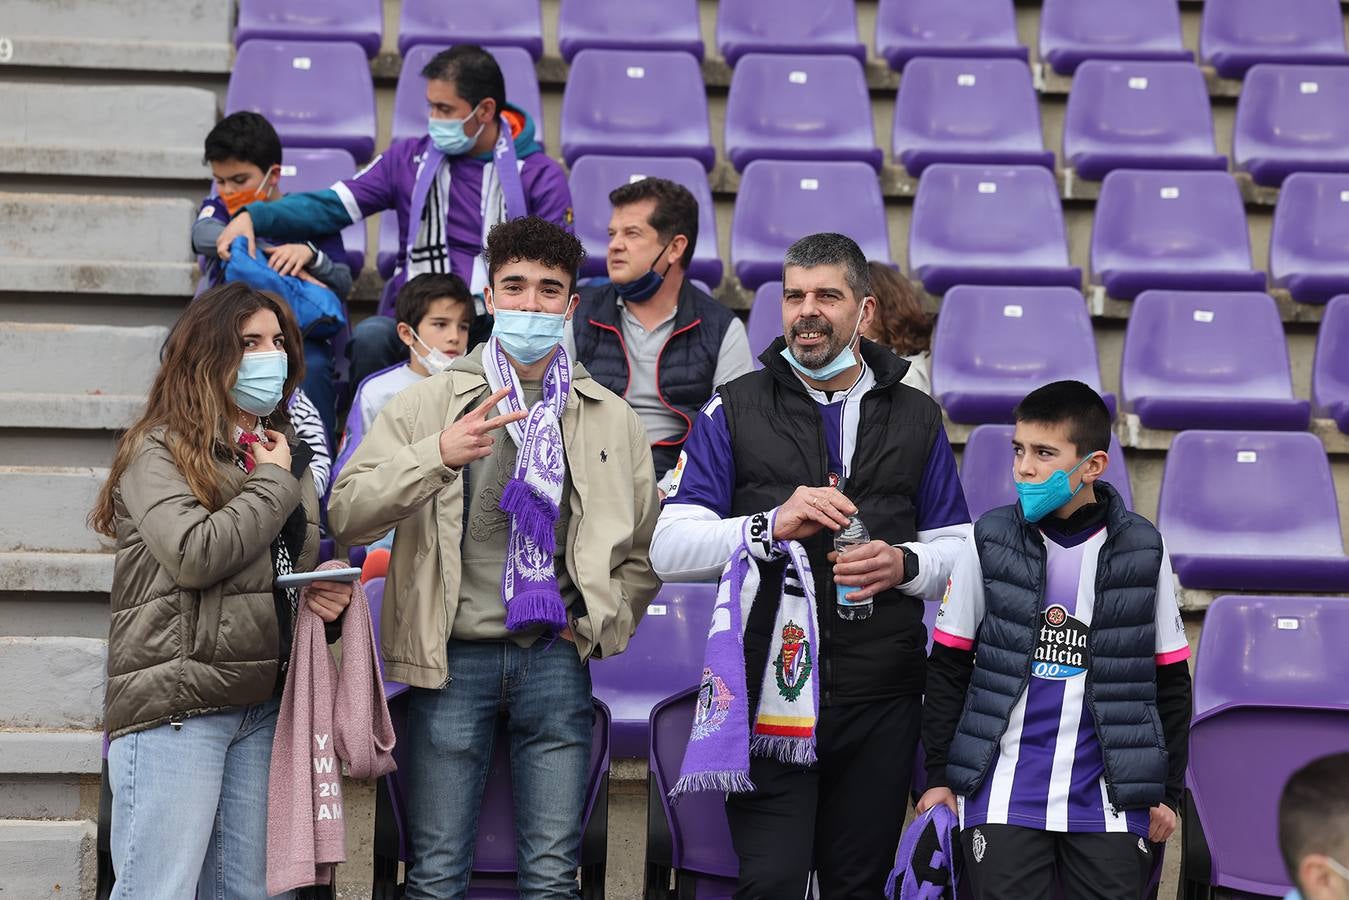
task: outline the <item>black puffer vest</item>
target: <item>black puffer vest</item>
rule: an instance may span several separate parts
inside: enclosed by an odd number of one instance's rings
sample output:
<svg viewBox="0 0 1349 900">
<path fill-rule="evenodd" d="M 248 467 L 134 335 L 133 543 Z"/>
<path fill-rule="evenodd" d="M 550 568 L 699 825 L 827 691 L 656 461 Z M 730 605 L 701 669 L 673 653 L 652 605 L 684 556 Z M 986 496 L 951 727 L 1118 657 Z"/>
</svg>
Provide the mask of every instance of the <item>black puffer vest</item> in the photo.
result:
<svg viewBox="0 0 1349 900">
<path fill-rule="evenodd" d="M 774 508 L 786 501 L 797 487 L 827 485 L 828 457 L 821 415 L 796 375 L 779 354 L 786 342 L 780 337 L 759 357 L 766 367 L 719 387 L 731 441 L 736 480 L 730 515 L 748 515 Z M 900 383 L 909 362 L 863 339 L 861 353 L 877 382 L 863 399 L 850 478 L 844 488 L 874 538 L 894 544 L 916 540 L 915 502 L 928 457 L 942 427 L 941 410 L 926 394 Z M 814 576 L 819 623 L 821 671 L 820 692 L 822 705 L 845 705 L 922 693 L 925 673 L 925 641 L 922 601 L 893 589 L 876 596 L 873 615 L 865 621 L 843 621 L 835 614 L 835 594 L 827 555 L 832 549 L 831 532 L 822 532 L 801 542 L 808 554 Z M 745 649 L 749 691 L 755 704 L 765 668 L 785 561 L 762 566 L 762 586 L 746 624 Z"/>
<path fill-rule="evenodd" d="M 734 313 L 695 287 L 686 277 L 680 288 L 673 332 L 658 355 L 656 379 L 662 402 L 685 421 L 685 431 L 653 442 L 652 447 L 656 471 L 662 474 L 673 467 L 691 426 L 693 414 L 712 396 L 721 346 L 727 329 L 735 318 Z M 593 378 L 618 395 L 625 396 L 629 385 L 630 375 L 617 292 L 611 283 L 584 291 L 574 319 L 580 326 L 573 329 L 577 355 Z"/>
<path fill-rule="evenodd" d="M 1096 578 L 1096 596 L 1088 640 L 1090 664 L 1084 691 L 1102 749 L 1109 800 L 1118 809 L 1147 809 L 1162 801 L 1168 768 L 1163 730 L 1156 704 L 1155 623 L 1156 590 L 1163 554 L 1161 537 L 1149 521 L 1127 510 L 1115 489 L 1100 480 L 1094 485 L 1098 497 L 1108 502 L 1107 536 L 1100 550 Z M 1040 530 L 1027 522 L 1018 504 L 993 509 L 976 522 L 975 533 L 985 589 L 985 612 L 979 633 L 974 672 L 955 736 L 949 749 L 947 775 L 951 791 L 965 797 L 975 793 L 987 774 L 1017 700 L 1028 685 L 1037 633 L 1042 619 L 1046 582 L 1046 550 Z"/>
</svg>

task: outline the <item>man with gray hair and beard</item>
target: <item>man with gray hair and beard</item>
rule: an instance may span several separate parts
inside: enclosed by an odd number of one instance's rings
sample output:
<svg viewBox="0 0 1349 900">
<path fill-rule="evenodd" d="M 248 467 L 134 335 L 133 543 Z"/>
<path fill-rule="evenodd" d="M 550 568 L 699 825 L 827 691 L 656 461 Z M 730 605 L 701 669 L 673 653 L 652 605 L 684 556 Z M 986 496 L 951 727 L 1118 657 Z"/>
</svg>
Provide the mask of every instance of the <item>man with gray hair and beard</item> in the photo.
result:
<svg viewBox="0 0 1349 900">
<path fill-rule="evenodd" d="M 652 540 L 651 564 L 665 581 L 713 579 L 726 568 L 714 623 L 739 620 L 744 645 L 733 642 L 734 666 L 712 648 L 722 627 L 713 626 L 704 676 L 711 701 L 698 717 L 682 781 L 694 790 L 726 785 L 728 818 L 740 868 L 736 898 L 803 897 L 812 867 L 818 871 L 821 895 L 836 900 L 880 897 L 901 831 L 918 737 L 925 662 L 924 600 L 939 601 L 971 524 L 940 409 L 928 396 L 900 382 L 910 363 L 862 337 L 876 313 L 865 257 L 853 239 L 828 232 L 802 238 L 786 252 L 783 276 L 783 335 L 760 358 L 765 367 L 722 385 L 700 412 L 680 458 Z M 852 543 L 840 558 L 834 540 L 844 531 Z M 858 539 L 856 518 L 870 531 Z M 695 757 L 707 766 L 693 772 Z"/>
</svg>

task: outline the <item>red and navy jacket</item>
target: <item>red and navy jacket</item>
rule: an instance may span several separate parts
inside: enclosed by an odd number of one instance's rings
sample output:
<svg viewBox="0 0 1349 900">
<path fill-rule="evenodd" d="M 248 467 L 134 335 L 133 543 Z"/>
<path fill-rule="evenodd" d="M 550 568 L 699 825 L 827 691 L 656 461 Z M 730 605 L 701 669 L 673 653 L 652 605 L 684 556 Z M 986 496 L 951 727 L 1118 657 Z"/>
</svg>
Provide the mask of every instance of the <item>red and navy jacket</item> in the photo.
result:
<svg viewBox="0 0 1349 900">
<path fill-rule="evenodd" d="M 660 400 L 686 423 L 684 433 L 651 443 L 656 471 L 662 474 L 674 466 L 698 409 L 711 397 L 722 343 L 735 314 L 684 279 L 680 290 L 673 331 L 658 354 L 656 380 Z M 615 287 L 611 284 L 583 289 L 575 319 L 574 338 L 578 357 L 592 377 L 618 395 L 625 396 L 630 382 L 629 360 L 622 332 L 621 312 Z"/>
</svg>

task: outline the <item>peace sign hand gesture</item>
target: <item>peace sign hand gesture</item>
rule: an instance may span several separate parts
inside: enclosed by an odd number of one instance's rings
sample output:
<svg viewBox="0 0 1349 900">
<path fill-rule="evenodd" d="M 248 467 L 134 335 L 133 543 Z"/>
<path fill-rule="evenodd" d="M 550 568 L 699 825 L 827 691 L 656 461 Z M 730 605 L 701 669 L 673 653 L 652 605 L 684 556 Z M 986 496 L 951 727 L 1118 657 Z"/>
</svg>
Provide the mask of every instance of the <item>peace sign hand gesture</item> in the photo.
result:
<svg viewBox="0 0 1349 900">
<path fill-rule="evenodd" d="M 447 468 L 457 470 L 471 462 L 491 455 L 494 440 L 491 432 L 526 417 L 527 411 L 521 410 L 487 419 L 488 412 L 496 408 L 497 404 L 510 393 L 508 385 L 495 392 L 479 406 L 456 421 L 440 433 L 439 447 L 442 461 Z"/>
</svg>

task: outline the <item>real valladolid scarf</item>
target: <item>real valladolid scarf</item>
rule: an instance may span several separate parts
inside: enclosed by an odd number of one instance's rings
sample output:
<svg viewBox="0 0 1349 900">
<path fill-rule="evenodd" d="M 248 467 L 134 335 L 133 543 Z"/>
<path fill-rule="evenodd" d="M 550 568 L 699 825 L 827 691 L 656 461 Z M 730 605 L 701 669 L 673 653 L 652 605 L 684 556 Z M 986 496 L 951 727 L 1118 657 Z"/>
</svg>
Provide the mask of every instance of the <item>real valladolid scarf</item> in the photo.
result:
<svg viewBox="0 0 1349 900">
<path fill-rule="evenodd" d="M 772 541 L 768 516 L 761 514 L 748 518 L 741 545 L 733 553 L 722 572 L 705 652 L 705 662 L 688 744 L 679 779 L 670 797 L 698 791 L 741 793 L 755 789 L 749 777 L 750 754 L 797 765 L 809 765 L 816 761 L 815 731 L 818 715 L 818 648 L 813 577 L 805 551 L 798 542 Z M 763 675 L 758 710 L 751 724 L 748 706 L 744 649 L 744 628 L 760 584 L 759 563 L 787 556 L 769 656 Z"/>
<path fill-rule="evenodd" d="M 540 401 L 528 407 L 511 365 L 494 337 L 487 340 L 482 358 L 487 382 L 493 392 L 509 385 L 511 392 L 497 405 L 502 414 L 528 409 L 528 418 L 506 426 L 518 449 L 514 474 L 504 489 L 499 507 L 511 517 L 511 529 L 502 579 L 501 596 L 507 610 L 506 627 L 514 632 L 541 624 L 557 633 L 567 628 L 567 612 L 559 590 L 554 567 L 556 532 L 565 475 L 565 459 L 561 421 L 571 387 L 571 366 L 564 349 L 559 346 L 545 374 Z"/>
</svg>

